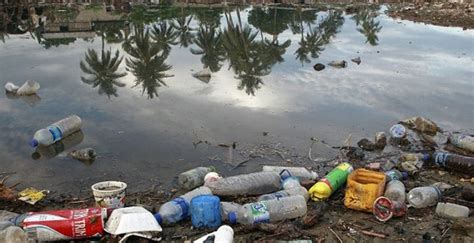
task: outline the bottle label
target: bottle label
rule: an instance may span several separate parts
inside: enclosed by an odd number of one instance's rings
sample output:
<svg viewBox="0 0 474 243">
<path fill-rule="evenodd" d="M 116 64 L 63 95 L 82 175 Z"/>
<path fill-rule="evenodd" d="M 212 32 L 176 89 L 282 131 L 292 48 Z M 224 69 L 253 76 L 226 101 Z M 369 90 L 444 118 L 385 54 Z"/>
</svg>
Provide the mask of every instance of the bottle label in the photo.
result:
<svg viewBox="0 0 474 243">
<path fill-rule="evenodd" d="M 269 222 L 270 217 L 268 208 L 267 207 L 264 202 L 260 202 L 256 203 L 253 203 L 251 207 L 252 214 L 254 221 L 254 223 L 260 223 Z"/>
<path fill-rule="evenodd" d="M 434 161 L 438 166 L 445 167 L 446 165 L 446 161 L 449 154 L 445 153 L 441 153 L 437 152 L 439 153 L 435 153 L 434 158 L 435 156 L 435 161 Z"/>
<path fill-rule="evenodd" d="M 54 142 L 55 140 L 55 142 L 61 139 L 62 137 L 62 133 L 60 129 L 58 128 L 60 127 L 54 126 L 50 126 L 46 129 L 48 129 L 52 135 L 53 139 Z"/>
</svg>

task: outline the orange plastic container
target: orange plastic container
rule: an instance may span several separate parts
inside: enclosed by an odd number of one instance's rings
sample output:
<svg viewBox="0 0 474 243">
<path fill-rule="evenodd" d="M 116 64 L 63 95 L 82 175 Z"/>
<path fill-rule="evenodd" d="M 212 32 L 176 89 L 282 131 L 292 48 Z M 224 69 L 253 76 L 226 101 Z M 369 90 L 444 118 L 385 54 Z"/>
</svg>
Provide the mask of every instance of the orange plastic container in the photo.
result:
<svg viewBox="0 0 474 243">
<path fill-rule="evenodd" d="M 363 169 L 357 169 L 350 174 L 347 181 L 346 193 L 345 194 L 344 205 L 348 208 L 368 212 L 372 212 L 374 202 L 378 197 L 383 195 L 386 181 L 386 177 L 384 173 Z"/>
</svg>

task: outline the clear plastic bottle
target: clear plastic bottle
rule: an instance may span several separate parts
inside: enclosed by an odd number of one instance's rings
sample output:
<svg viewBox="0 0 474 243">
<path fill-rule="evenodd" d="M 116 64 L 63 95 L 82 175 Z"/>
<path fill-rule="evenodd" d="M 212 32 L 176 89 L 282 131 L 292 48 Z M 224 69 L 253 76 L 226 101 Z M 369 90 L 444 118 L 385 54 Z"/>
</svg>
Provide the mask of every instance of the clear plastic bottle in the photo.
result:
<svg viewBox="0 0 474 243">
<path fill-rule="evenodd" d="M 65 151 L 70 149 L 75 146 L 76 146 L 82 142 L 84 138 L 84 133 L 80 130 L 76 132 L 58 142 L 53 144 L 49 146 L 38 146 L 35 150 L 35 151 L 32 155 L 33 160 L 37 160 L 41 158 L 44 159 L 50 159 Z"/>
<path fill-rule="evenodd" d="M 274 172 L 258 172 L 254 173 L 240 175 L 228 177 L 206 183 L 206 186 L 209 187 L 214 195 L 227 196 L 254 195 L 260 195 L 266 193 L 277 191 L 281 188 L 281 178 L 278 173 Z"/>
<path fill-rule="evenodd" d="M 178 176 L 178 183 L 182 189 L 190 190 L 203 185 L 205 176 L 210 172 L 214 171 L 214 168 L 210 167 L 198 167 L 193 169 L 192 169 L 182 173 Z"/>
<path fill-rule="evenodd" d="M 408 193 L 407 198 L 408 203 L 415 208 L 423 208 L 433 206 L 437 204 L 440 199 L 442 195 L 440 189 L 434 186 L 427 186 L 425 187 L 420 187 L 414 188 Z"/>
<path fill-rule="evenodd" d="M 449 139 L 450 143 L 459 148 L 467 150 L 471 152 L 474 152 L 474 137 L 466 135 L 460 134 L 454 134 L 449 137 Z"/>
<path fill-rule="evenodd" d="M 405 186 L 404 185 L 401 181 L 397 180 L 392 180 L 388 182 L 385 188 L 385 191 L 384 196 L 394 201 L 396 201 L 404 203 L 406 198 Z"/>
<path fill-rule="evenodd" d="M 318 178 L 318 174 L 303 167 L 292 167 L 276 166 L 272 166 L 267 165 L 263 166 L 263 171 L 270 172 L 275 172 L 279 174 L 283 171 L 286 170 L 293 176 L 297 177 L 301 180 L 315 180 Z"/>
<path fill-rule="evenodd" d="M 164 204 L 160 207 L 159 212 L 154 216 L 160 224 L 165 224 L 170 225 L 178 222 L 190 216 L 190 203 L 193 198 L 200 195 L 213 195 L 210 189 L 204 186 L 195 189 L 187 193 Z"/>
<path fill-rule="evenodd" d="M 268 222 L 276 222 L 281 221 L 286 219 L 290 219 L 300 217 L 306 214 L 307 210 L 307 206 L 306 201 L 303 196 L 294 196 L 246 204 L 239 208 L 238 212 L 233 212 L 229 213 L 229 219 L 231 223 L 238 223 L 242 224 L 249 225 Z"/>
<path fill-rule="evenodd" d="M 32 95 L 36 94 L 39 89 L 40 89 L 40 85 L 36 81 L 28 80 L 16 91 L 17 96 L 18 95 Z"/>
<path fill-rule="evenodd" d="M 437 205 L 436 209 L 436 213 L 440 216 L 450 218 L 465 218 L 469 217 L 469 213 L 470 211 L 468 207 L 456 204 L 450 203 L 445 203 L 439 202 Z"/>
<path fill-rule="evenodd" d="M 297 177 L 292 176 L 287 178 L 283 180 L 282 184 L 283 190 L 278 191 L 273 193 L 261 195 L 257 200 L 258 201 L 270 200 L 285 197 L 299 195 L 303 196 L 307 201 L 309 199 L 309 195 L 307 189 L 301 186 Z"/>
<path fill-rule="evenodd" d="M 23 243 L 28 242 L 26 233 L 20 228 L 15 226 L 11 226 L 1 231 L 0 232 L 0 242 L 5 243 Z"/>
<path fill-rule="evenodd" d="M 404 172 L 401 172 L 395 169 L 393 169 L 386 172 L 385 171 L 386 179 L 387 181 L 398 180 L 406 179 L 408 177 L 408 173 Z"/>
<path fill-rule="evenodd" d="M 222 221 L 228 221 L 229 217 L 228 216 L 230 212 L 237 212 L 237 211 L 242 205 L 237 203 L 231 202 L 221 202 L 221 215 Z"/>
<path fill-rule="evenodd" d="M 36 147 L 39 145 L 48 146 L 63 138 L 68 136 L 75 132 L 80 131 L 82 124 L 81 118 L 76 115 L 72 115 L 65 118 L 45 128 L 39 130 L 35 133 L 33 138 L 30 144 L 32 147 Z"/>
</svg>

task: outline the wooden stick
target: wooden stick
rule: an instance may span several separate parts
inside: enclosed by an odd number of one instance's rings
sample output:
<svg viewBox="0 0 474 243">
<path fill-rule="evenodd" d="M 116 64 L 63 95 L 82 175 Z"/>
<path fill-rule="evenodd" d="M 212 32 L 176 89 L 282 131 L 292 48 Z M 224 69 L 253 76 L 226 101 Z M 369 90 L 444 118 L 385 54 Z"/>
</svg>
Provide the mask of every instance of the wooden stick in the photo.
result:
<svg viewBox="0 0 474 243">
<path fill-rule="evenodd" d="M 383 239 L 387 237 L 385 234 L 382 234 L 374 232 L 363 230 L 359 231 L 363 234 L 376 237 L 383 238 Z"/>
<path fill-rule="evenodd" d="M 336 236 L 340 243 L 343 243 L 342 239 L 338 236 L 336 232 L 331 229 L 331 227 L 328 227 L 329 230 Z"/>
</svg>

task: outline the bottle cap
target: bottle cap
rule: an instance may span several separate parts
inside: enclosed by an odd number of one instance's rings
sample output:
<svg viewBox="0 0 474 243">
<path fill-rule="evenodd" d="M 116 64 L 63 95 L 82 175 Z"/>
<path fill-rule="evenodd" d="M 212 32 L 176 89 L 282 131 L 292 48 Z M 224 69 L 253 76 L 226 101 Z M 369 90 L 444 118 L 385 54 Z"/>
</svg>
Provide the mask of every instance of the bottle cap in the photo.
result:
<svg viewBox="0 0 474 243">
<path fill-rule="evenodd" d="M 390 129 L 390 133 L 392 137 L 397 138 L 402 138 L 406 136 L 406 129 L 403 125 L 399 124 L 394 124 Z"/>
<path fill-rule="evenodd" d="M 280 172 L 280 176 L 282 180 L 282 181 L 292 176 L 290 172 L 286 169 L 285 169 Z"/>
<path fill-rule="evenodd" d="M 422 160 L 426 162 L 428 162 L 429 161 L 431 156 L 428 154 L 423 154 Z"/>
<path fill-rule="evenodd" d="M 160 214 L 158 213 L 157 212 L 154 216 L 157 222 L 161 225 L 162 223 L 162 218 Z"/>
<path fill-rule="evenodd" d="M 402 173 L 401 171 L 402 177 L 403 180 L 407 180 L 408 178 L 408 172 L 404 171 Z"/>
<path fill-rule="evenodd" d="M 232 224 L 236 224 L 237 222 L 237 216 L 236 212 L 229 212 L 228 217 L 229 222 Z"/>
<path fill-rule="evenodd" d="M 30 142 L 30 145 L 34 148 L 36 148 L 39 144 L 39 143 L 36 139 L 32 139 Z"/>
</svg>

